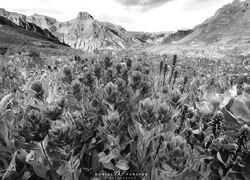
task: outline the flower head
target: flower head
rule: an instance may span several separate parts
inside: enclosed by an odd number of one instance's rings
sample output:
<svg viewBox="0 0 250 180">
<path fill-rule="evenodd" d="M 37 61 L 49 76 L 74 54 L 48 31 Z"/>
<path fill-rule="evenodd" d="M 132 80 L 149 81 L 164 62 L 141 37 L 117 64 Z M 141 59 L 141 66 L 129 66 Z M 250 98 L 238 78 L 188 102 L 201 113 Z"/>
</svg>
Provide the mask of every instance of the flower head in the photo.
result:
<svg viewBox="0 0 250 180">
<path fill-rule="evenodd" d="M 140 71 L 133 71 L 131 76 L 131 80 L 130 84 L 132 88 L 134 91 L 138 89 L 142 79 L 142 75 Z"/>
<path fill-rule="evenodd" d="M 170 108 L 168 104 L 164 102 L 160 104 L 158 108 L 158 114 L 160 122 L 164 123 L 169 122 L 169 121 L 171 118 L 173 114 L 173 113 Z"/>
<path fill-rule="evenodd" d="M 120 120 L 119 113 L 116 111 L 108 111 L 108 114 L 104 116 L 103 115 L 103 120 L 104 124 L 110 133 L 117 135 L 119 134 L 118 123 L 119 125 Z"/>
<path fill-rule="evenodd" d="M 174 105 L 178 105 L 182 95 L 179 89 L 175 89 L 171 91 L 170 91 L 168 95 L 169 95 L 169 99 L 171 104 Z"/>
<path fill-rule="evenodd" d="M 39 142 L 43 140 L 48 133 L 49 127 L 50 129 L 50 124 L 48 120 L 44 118 L 44 116 L 39 111 L 35 110 L 31 110 L 27 115 L 27 118 L 20 122 L 18 129 L 18 134 L 23 137 L 24 137 L 25 140 L 29 142 L 30 141 L 37 141 Z"/>
<path fill-rule="evenodd" d="M 35 98 L 36 98 L 40 100 L 42 100 L 44 96 L 44 89 L 42 83 L 38 81 L 34 82 L 31 86 L 31 88 L 34 92 L 35 90 Z"/>
<path fill-rule="evenodd" d="M 140 120 L 140 122 L 144 127 L 149 128 L 153 127 L 157 122 L 157 119 L 155 111 L 155 101 L 150 99 L 151 98 L 146 98 L 146 99 L 140 102 L 139 107 L 138 116 Z"/>
<path fill-rule="evenodd" d="M 104 91 L 104 96 L 105 98 L 109 103 L 114 104 L 116 101 L 116 99 L 119 93 L 118 91 L 118 87 L 117 85 L 112 83 L 113 82 L 110 82 L 105 86 Z"/>
<path fill-rule="evenodd" d="M 69 158 L 70 156 L 70 152 L 72 152 L 72 148 L 74 143 L 75 135 L 75 127 L 66 121 L 65 121 L 59 120 L 61 121 L 54 121 L 52 124 L 48 134 L 49 138 L 46 150 L 47 150 L 49 156 L 54 158 L 57 159 L 61 159 L 61 160 L 65 159 L 65 160 Z"/>
<path fill-rule="evenodd" d="M 160 167 L 165 171 L 170 169 L 164 169 L 165 165 L 167 165 L 175 171 L 177 172 L 175 173 L 181 173 L 187 166 L 189 162 L 189 155 L 187 151 L 185 151 L 186 142 L 184 138 L 181 136 L 180 135 L 168 134 L 165 141 L 164 141 L 160 151 L 162 152 L 159 155 L 159 159 Z"/>
</svg>

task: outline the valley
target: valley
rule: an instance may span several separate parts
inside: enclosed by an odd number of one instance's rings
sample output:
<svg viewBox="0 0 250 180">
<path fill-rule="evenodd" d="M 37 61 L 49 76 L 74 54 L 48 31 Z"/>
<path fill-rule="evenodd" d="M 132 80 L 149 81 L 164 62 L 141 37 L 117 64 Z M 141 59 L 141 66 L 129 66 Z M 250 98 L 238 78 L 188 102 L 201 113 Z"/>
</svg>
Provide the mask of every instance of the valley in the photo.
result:
<svg viewBox="0 0 250 180">
<path fill-rule="evenodd" d="M 37 14 L 27 15 L 0 9 L 0 179 L 5 180 L 106 180 L 114 179 L 163 180 L 250 180 L 250 14 L 250 0 L 235 0 L 217 10 L 213 16 L 191 29 L 180 29 L 176 31 L 145 32 L 127 30 L 121 26 L 112 23 L 99 21 L 86 11 L 78 12 L 75 18 L 61 22 L 52 17 Z M 137 1 L 123 1 L 129 8 Z M 148 8 L 154 1 L 145 1 L 144 6 Z M 156 4 L 154 9 L 161 5 Z M 171 0 L 169 4 L 177 1 Z"/>
</svg>

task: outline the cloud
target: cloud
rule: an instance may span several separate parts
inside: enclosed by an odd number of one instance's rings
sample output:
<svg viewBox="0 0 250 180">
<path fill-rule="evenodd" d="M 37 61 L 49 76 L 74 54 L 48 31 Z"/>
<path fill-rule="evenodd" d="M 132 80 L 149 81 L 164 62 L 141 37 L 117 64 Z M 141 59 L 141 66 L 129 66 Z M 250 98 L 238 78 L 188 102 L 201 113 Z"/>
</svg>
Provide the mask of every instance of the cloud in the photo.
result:
<svg viewBox="0 0 250 180">
<path fill-rule="evenodd" d="M 190 0 L 188 3 L 184 4 L 183 9 L 185 11 L 190 11 L 194 10 L 203 9 L 207 7 L 211 7 L 211 6 L 219 4 L 220 5 L 227 3 L 229 3 L 232 1 L 228 0 L 219 0 L 221 1 L 215 0 Z"/>
<path fill-rule="evenodd" d="M 175 3 L 178 1 L 183 1 L 184 7 L 183 11 L 184 10 L 192 10 L 200 8 L 204 8 L 204 7 L 218 3 L 224 2 L 229 0 L 219 0 L 221 1 L 215 0 L 186 0 L 188 1 L 180 0 L 116 0 L 116 1 L 124 6 L 128 9 L 132 8 L 136 8 L 136 11 L 142 11 L 140 12 L 148 11 L 155 8 L 162 6 L 171 1 L 171 2 Z"/>
<path fill-rule="evenodd" d="M 100 14 L 95 18 L 101 21 L 107 22 L 118 23 L 123 23 L 130 24 L 134 23 L 134 19 L 130 18 L 131 17 L 121 16 L 114 16 L 107 14 L 102 13 Z"/>
<path fill-rule="evenodd" d="M 104 0 L 73 0 L 69 1 L 65 0 L 5 0 L 1 0 L 1 7 L 9 11 L 27 15 L 31 15 L 35 13 L 56 18 L 59 22 L 64 22 L 74 18 L 79 11 L 88 11 L 96 20 L 110 22 L 121 26 L 128 30 L 137 31 L 160 31 L 175 30 L 185 28 L 192 28 L 214 14 L 214 12 L 224 5 L 233 1 L 234 0 Z"/>
<path fill-rule="evenodd" d="M 59 15 L 63 14 L 64 12 L 61 11 L 53 8 L 8 8 L 10 11 L 23 13 L 34 14 L 34 13 L 44 15 L 48 14 Z"/>
<path fill-rule="evenodd" d="M 36 0 L 42 3 L 50 3 L 52 1 L 48 0 Z"/>
<path fill-rule="evenodd" d="M 118 0 L 116 1 L 123 5 L 127 7 L 133 7 L 138 8 L 139 11 L 147 11 L 160 6 L 167 3 L 167 2 L 172 1 L 174 0 Z"/>
</svg>

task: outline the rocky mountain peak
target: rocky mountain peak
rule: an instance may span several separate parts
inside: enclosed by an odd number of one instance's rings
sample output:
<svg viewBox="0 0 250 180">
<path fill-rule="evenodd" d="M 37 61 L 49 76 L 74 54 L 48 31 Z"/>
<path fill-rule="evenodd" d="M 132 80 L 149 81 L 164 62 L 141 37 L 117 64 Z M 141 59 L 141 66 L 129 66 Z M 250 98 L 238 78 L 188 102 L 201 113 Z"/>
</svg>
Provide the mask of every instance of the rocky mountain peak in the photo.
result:
<svg viewBox="0 0 250 180">
<path fill-rule="evenodd" d="M 84 20 L 94 19 L 93 16 L 92 16 L 87 12 L 79 12 L 77 16 L 77 19 Z"/>
<path fill-rule="evenodd" d="M 0 8 L 0 15 L 5 16 L 9 16 L 11 14 L 9 12 L 2 8 Z"/>
</svg>

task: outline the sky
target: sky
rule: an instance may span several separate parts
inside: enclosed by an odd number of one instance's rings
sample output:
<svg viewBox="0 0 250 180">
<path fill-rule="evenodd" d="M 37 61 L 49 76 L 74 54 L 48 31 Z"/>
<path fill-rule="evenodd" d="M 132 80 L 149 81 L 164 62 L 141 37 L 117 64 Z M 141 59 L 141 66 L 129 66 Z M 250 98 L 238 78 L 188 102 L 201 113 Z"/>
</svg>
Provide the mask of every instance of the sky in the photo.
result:
<svg viewBox="0 0 250 180">
<path fill-rule="evenodd" d="M 232 2 L 234 0 L 0 0 L 0 7 L 12 12 L 16 12 L 27 15 L 31 15 L 35 13 L 50 16 L 55 18 L 59 21 L 64 22 L 73 19 L 77 16 L 78 12 L 82 12 L 86 11 L 93 16 L 96 20 L 114 23 L 123 27 L 127 30 L 132 31 L 161 32 L 159 31 L 175 31 L 181 29 L 192 28 L 206 20 L 208 18 L 215 14 L 216 11 L 224 5 Z"/>
</svg>

